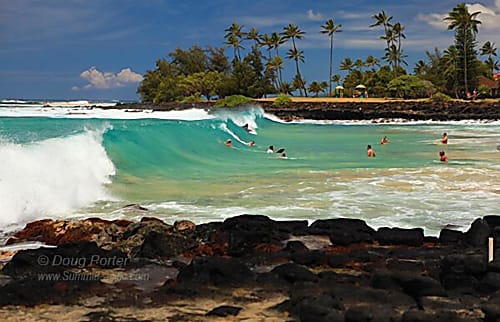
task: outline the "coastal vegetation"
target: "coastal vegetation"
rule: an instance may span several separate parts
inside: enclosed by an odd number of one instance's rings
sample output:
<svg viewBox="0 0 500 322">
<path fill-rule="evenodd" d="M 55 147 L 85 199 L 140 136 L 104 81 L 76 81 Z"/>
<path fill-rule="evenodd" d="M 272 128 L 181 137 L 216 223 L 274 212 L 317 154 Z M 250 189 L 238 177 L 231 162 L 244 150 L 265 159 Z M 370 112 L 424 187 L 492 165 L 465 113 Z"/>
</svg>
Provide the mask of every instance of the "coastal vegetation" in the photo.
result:
<svg viewBox="0 0 500 322">
<path fill-rule="evenodd" d="M 426 98 L 439 93 L 455 98 L 469 98 L 473 91 L 482 98 L 493 94 L 490 87 L 480 83 L 482 77 L 495 84 L 494 75 L 500 68 L 494 43 L 488 41 L 478 48 L 477 36 L 481 22 L 478 18 L 480 12 L 471 12 L 464 2 L 451 9 L 444 19 L 450 31 L 454 31 L 454 43 L 444 50 L 436 48 L 425 52 L 425 59 L 418 60 L 413 68 L 409 68 L 404 51 L 405 27 L 401 22 L 394 22 L 393 17 L 383 11 L 372 16 L 373 22 L 369 27 L 383 30 L 380 38 L 385 44 L 383 55 L 379 58 L 372 56 L 351 58 L 347 57 L 340 61 L 339 68 L 343 75 L 333 75 L 334 57 L 334 35 L 342 31 L 342 27 L 333 17 L 318 27 L 318 32 L 330 38 L 329 61 L 325 63 L 325 73 L 328 69 L 328 79 L 305 81 L 301 71 L 301 64 L 306 61 L 305 51 L 300 48 L 300 43 L 307 35 L 298 25 L 289 24 L 280 31 L 261 34 L 254 26 L 247 31 L 245 27 L 235 22 L 225 29 L 224 40 L 225 47 L 202 47 L 195 45 L 186 50 L 178 48 L 163 58 L 156 60 L 156 69 L 147 71 L 137 91 L 143 101 L 157 104 L 164 102 L 195 102 L 206 100 L 219 99 L 222 105 L 231 104 L 235 101 L 244 101 L 240 97 L 261 98 L 271 95 L 327 96 L 374 97 Z M 293 62 L 294 76 L 288 80 L 282 79 L 286 59 Z M 288 49 L 284 55 L 278 50 L 286 45 Z M 239 97 L 228 101 L 220 100 L 228 96 Z M 225 53 L 229 47 L 232 51 L 231 57 Z M 333 82 L 342 90 L 332 89 Z M 486 57 L 483 62 L 478 57 Z M 361 84 L 366 87 L 357 88 Z"/>
</svg>

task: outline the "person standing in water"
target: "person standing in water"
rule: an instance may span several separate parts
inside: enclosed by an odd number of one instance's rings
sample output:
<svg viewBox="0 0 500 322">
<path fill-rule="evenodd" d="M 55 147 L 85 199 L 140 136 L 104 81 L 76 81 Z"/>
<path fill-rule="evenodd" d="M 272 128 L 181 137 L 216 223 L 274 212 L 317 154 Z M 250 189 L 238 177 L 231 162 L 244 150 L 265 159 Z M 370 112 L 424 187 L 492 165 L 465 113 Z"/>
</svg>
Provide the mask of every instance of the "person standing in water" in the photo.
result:
<svg viewBox="0 0 500 322">
<path fill-rule="evenodd" d="M 383 145 L 389 142 L 387 138 L 387 136 L 384 136 L 381 140 L 380 144 Z"/>
<path fill-rule="evenodd" d="M 440 150 L 442 151 L 439 151 L 440 161 L 446 163 L 448 162 L 448 156 L 447 158 L 446 154 L 444 150 Z"/>
<path fill-rule="evenodd" d="M 371 145 L 367 145 L 367 156 L 370 157 L 374 157 L 376 156 L 374 150 L 373 150 Z"/>
<path fill-rule="evenodd" d="M 444 133 L 443 134 L 441 141 L 442 144 L 447 144 L 448 142 L 448 136 L 446 132 Z"/>
</svg>

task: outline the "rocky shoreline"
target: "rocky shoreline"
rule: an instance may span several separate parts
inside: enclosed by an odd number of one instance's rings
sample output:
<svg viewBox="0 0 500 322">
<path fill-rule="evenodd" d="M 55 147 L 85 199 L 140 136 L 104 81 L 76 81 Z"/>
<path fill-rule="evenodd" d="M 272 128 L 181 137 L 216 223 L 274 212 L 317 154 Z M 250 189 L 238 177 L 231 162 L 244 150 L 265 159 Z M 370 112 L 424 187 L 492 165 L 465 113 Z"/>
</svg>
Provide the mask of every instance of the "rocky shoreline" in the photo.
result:
<svg viewBox="0 0 500 322">
<path fill-rule="evenodd" d="M 500 120 L 500 101 L 452 101 L 445 103 L 438 103 L 418 101 L 394 101 L 389 100 L 374 102 L 367 101 L 349 102 L 291 102 L 283 106 L 275 107 L 271 101 L 255 101 L 253 105 L 260 105 L 265 111 L 273 114 L 286 121 L 305 119 L 324 120 L 392 120 L 396 119 L 420 121 L 425 120 L 443 121 L 462 120 Z M 202 103 L 165 103 L 158 105 L 153 105 L 140 103 L 132 104 L 122 104 L 112 107 L 133 111 L 142 109 L 157 111 L 179 110 L 193 108 L 200 108 L 209 110 L 214 109 L 214 102 L 204 102 Z"/>
<path fill-rule="evenodd" d="M 164 321 L 395 321 L 407 322 L 436 321 L 499 321 L 500 314 L 500 216 L 487 216 L 475 220 L 466 233 L 446 228 L 441 230 L 439 237 L 424 236 L 423 229 L 380 228 L 375 230 L 361 220 L 341 218 L 316 221 L 309 225 L 307 221 L 275 221 L 261 215 L 240 215 L 223 221 L 196 225 L 186 220 L 168 224 L 156 218 L 143 217 L 140 222 L 91 218 L 84 220 L 42 220 L 31 223 L 8 240 L 8 246 L 28 242 L 41 242 L 51 247 L 21 250 L 4 262 L 0 277 L 0 316 L 8 320 Z M 495 239 L 494 261 L 488 262 L 488 237 Z"/>
</svg>

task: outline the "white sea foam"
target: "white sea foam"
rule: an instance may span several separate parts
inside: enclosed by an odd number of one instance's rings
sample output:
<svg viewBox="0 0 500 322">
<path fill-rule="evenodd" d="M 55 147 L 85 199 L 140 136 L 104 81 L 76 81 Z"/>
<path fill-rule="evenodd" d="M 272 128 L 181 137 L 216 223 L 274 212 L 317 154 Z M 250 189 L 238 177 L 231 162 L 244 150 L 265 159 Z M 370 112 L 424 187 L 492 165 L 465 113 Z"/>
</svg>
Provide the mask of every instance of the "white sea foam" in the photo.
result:
<svg viewBox="0 0 500 322">
<path fill-rule="evenodd" d="M 249 108 L 229 109 L 219 109 L 212 113 L 216 117 L 226 122 L 230 120 L 237 125 L 241 127 L 247 125 L 251 132 L 249 133 L 256 134 L 255 130 L 258 128 L 257 122 L 257 118 L 264 115 L 263 109 L 259 107 L 247 107 Z"/>
<path fill-rule="evenodd" d="M 448 121 L 424 120 L 389 119 L 384 119 L 352 120 L 319 120 L 309 119 L 295 120 L 287 122 L 270 116 L 269 114 L 265 114 L 266 118 L 275 121 L 282 123 L 299 124 L 331 125 L 387 125 L 391 124 L 418 125 L 500 125 L 500 120 L 470 120 Z"/>
<path fill-rule="evenodd" d="M 113 163 L 108 157 L 101 143 L 103 130 L 100 131 L 88 131 L 84 133 L 67 137 L 56 138 L 29 144 L 17 144 L 0 141 L 0 227 L 5 227 L 12 223 L 20 223 L 44 216 L 50 216 L 67 213 L 94 202 L 108 197 L 103 184 L 110 183 L 110 176 L 114 175 L 115 171 Z"/>
<path fill-rule="evenodd" d="M 191 121 L 209 119 L 215 118 L 215 116 L 210 115 L 205 110 L 199 109 L 192 109 L 176 111 L 163 111 L 141 110 L 107 109 L 84 107 L 62 108 L 64 107 L 47 107 L 25 108 L 7 107 L 5 108 L 0 108 L 0 117 L 37 117 L 60 118 L 85 119 L 89 119 L 93 118 L 98 119 L 153 119 L 176 120 L 184 120 Z"/>
</svg>

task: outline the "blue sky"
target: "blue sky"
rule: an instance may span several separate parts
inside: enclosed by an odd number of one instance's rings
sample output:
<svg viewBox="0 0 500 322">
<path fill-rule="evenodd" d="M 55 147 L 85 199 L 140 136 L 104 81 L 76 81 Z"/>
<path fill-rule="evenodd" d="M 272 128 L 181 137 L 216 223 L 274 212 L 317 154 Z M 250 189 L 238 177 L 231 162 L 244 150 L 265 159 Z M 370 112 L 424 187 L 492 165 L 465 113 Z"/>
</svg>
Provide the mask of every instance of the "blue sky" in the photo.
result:
<svg viewBox="0 0 500 322">
<path fill-rule="evenodd" d="M 254 26 L 262 33 L 278 32 L 292 22 L 306 32 L 305 38 L 297 44 L 305 53 L 306 62 L 301 68 L 307 81 L 328 79 L 329 38 L 319 33 L 320 27 L 327 19 L 334 18 L 335 22 L 343 25 L 343 32 L 335 35 L 334 65 L 337 70 L 339 62 L 346 57 L 365 59 L 370 54 L 380 58 L 383 54 L 384 42 L 378 38 L 383 31 L 367 27 L 374 22 L 371 16 L 383 10 L 405 26 L 406 39 L 403 45 L 411 71 L 416 60 L 425 58 L 425 51 L 437 47 L 443 50 L 453 42 L 453 32 L 447 31 L 442 19 L 459 2 L 446 0 L 420 0 L 408 1 L 390 0 L 368 1 L 355 0 L 345 1 L 317 0 L 311 1 L 279 0 L 101 0 L 0 0 L 0 98 L 79 99 L 137 99 L 136 90 L 142 75 L 149 69 L 154 69 L 156 59 L 164 57 L 177 47 L 187 48 L 194 44 L 202 45 L 223 46 L 224 29 L 236 21 L 247 30 Z M 471 3 L 470 11 L 481 11 L 479 18 L 482 22 L 478 39 L 480 45 L 488 40 L 500 45 L 500 0 L 490 0 Z M 291 77 L 293 70 L 292 62 L 287 62 L 285 77 Z"/>
</svg>

